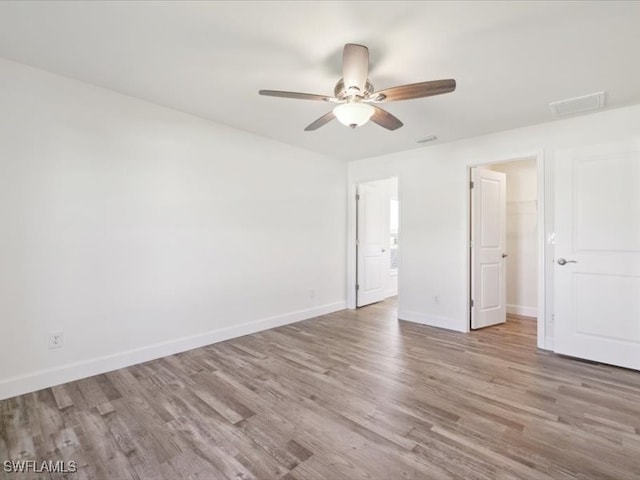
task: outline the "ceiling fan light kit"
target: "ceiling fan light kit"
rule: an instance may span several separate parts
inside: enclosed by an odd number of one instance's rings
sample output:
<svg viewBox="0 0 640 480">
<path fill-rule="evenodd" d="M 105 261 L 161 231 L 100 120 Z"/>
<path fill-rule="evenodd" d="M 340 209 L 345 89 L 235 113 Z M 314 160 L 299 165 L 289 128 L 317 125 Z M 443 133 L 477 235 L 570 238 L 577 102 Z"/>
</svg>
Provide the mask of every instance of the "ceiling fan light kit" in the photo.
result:
<svg viewBox="0 0 640 480">
<path fill-rule="evenodd" d="M 339 122 L 346 126 L 353 128 L 363 125 L 368 122 L 375 112 L 375 108 L 368 104 L 360 102 L 351 102 L 349 103 L 343 103 L 337 106 L 333 109 L 333 113 Z"/>
<path fill-rule="evenodd" d="M 346 44 L 343 51 L 343 78 L 338 81 L 334 89 L 334 97 L 314 94 L 269 90 L 260 90 L 258 94 L 269 96 L 330 102 L 338 104 L 329 112 L 316 120 L 306 127 L 304 131 L 313 131 L 335 119 L 344 125 L 353 128 L 363 125 L 370 120 L 375 123 L 389 130 L 396 130 L 403 125 L 401 121 L 390 113 L 374 104 L 392 101 L 406 100 L 438 95 L 454 91 L 457 83 L 453 79 L 430 81 L 393 87 L 375 93 L 373 85 L 368 80 L 369 66 L 369 53 L 367 47 L 355 44 Z"/>
</svg>

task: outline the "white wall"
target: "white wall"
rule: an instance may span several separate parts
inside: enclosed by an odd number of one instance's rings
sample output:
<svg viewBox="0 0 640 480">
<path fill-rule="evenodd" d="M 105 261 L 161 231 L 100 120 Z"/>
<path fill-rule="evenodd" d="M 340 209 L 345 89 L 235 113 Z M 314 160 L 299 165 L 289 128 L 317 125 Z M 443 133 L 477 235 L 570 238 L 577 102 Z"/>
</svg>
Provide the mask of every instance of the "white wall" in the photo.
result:
<svg viewBox="0 0 640 480">
<path fill-rule="evenodd" d="M 506 174 L 507 207 L 506 224 L 506 238 L 508 258 L 506 263 L 507 283 L 507 313 L 537 317 L 537 296 L 538 238 L 537 225 L 538 221 L 537 180 L 537 168 L 535 159 L 527 159 L 513 162 L 509 162 L 492 165 L 491 170 L 502 172 Z"/>
<path fill-rule="evenodd" d="M 344 163 L 122 95 L 0 59 L 0 398 L 261 329 L 345 307 L 346 167 Z M 53 350 L 47 348 L 48 333 L 64 330 L 64 348 Z"/>
<path fill-rule="evenodd" d="M 399 316 L 404 319 L 462 331 L 468 330 L 468 170 L 469 166 L 526 157 L 538 152 L 544 155 L 544 182 L 546 186 L 544 199 L 539 199 L 545 211 L 545 233 L 553 230 L 553 169 L 556 152 L 560 149 L 638 138 L 640 121 L 640 106 L 634 106 L 462 140 L 440 145 L 436 145 L 349 163 L 349 182 L 351 186 L 358 182 L 397 175 L 399 179 L 401 236 L 400 240 L 401 262 L 399 288 Z M 544 310 L 543 338 L 539 338 L 539 346 L 551 347 L 553 327 L 551 319 L 553 300 L 553 282 L 552 273 L 553 249 L 549 246 L 545 252 L 546 303 Z M 349 208 L 349 221 L 353 222 L 353 209 Z M 353 273 L 348 271 L 348 280 L 352 281 Z M 434 301 L 434 296 L 439 296 L 439 304 Z"/>
</svg>

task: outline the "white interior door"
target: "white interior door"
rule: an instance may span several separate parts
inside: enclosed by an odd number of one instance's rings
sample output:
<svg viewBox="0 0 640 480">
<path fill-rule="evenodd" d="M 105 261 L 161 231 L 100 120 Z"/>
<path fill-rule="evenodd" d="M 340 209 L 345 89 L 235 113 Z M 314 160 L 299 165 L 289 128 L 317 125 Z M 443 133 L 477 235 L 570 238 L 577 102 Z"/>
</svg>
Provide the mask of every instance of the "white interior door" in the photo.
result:
<svg viewBox="0 0 640 480">
<path fill-rule="evenodd" d="M 372 182 L 358 185 L 358 208 L 357 237 L 358 241 L 357 250 L 357 299 L 356 303 L 358 307 L 385 300 L 386 281 L 389 276 L 389 248 L 390 198 L 388 190 L 383 182 Z"/>
<path fill-rule="evenodd" d="M 477 167 L 471 169 L 472 177 L 471 204 L 471 327 L 475 329 L 506 322 L 506 181 L 506 174 Z"/>
<path fill-rule="evenodd" d="M 640 370 L 640 145 L 622 143 L 558 152 L 556 160 L 555 215 L 555 299 L 554 350 L 559 353 L 625 367 Z"/>
</svg>

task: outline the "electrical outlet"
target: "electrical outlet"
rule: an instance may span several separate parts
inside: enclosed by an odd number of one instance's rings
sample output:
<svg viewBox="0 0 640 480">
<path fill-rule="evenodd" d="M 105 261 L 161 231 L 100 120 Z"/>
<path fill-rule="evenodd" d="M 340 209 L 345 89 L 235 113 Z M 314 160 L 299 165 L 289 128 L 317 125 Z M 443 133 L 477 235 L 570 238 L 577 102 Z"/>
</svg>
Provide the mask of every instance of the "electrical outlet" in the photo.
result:
<svg viewBox="0 0 640 480">
<path fill-rule="evenodd" d="M 439 296 L 436 295 L 434 298 L 434 302 L 435 304 L 439 304 Z"/>
<path fill-rule="evenodd" d="M 61 348 L 63 345 L 64 341 L 64 337 L 63 332 L 53 332 L 55 333 L 50 333 L 49 338 L 49 349 Z"/>
</svg>

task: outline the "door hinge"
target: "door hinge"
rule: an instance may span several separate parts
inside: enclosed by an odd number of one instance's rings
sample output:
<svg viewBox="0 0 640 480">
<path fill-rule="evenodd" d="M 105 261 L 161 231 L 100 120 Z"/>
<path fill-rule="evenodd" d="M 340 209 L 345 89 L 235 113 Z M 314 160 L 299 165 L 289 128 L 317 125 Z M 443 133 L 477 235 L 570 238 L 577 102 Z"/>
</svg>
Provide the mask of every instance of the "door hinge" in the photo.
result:
<svg viewBox="0 0 640 480">
<path fill-rule="evenodd" d="M 359 291 L 360 287 L 359 284 L 356 284 L 356 291 Z"/>
<path fill-rule="evenodd" d="M 357 238 L 355 241 L 355 245 L 358 246 L 359 246 L 359 241 Z"/>
<path fill-rule="evenodd" d="M 356 201 L 359 201 L 360 199 L 360 195 L 358 194 L 356 194 Z"/>
<path fill-rule="evenodd" d="M 470 302 L 471 306 L 472 308 L 474 305 L 474 301 L 472 298 Z"/>
<path fill-rule="evenodd" d="M 474 187 L 474 183 L 472 180 L 470 183 L 470 189 L 473 189 Z"/>
</svg>

